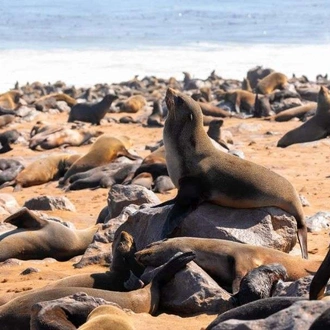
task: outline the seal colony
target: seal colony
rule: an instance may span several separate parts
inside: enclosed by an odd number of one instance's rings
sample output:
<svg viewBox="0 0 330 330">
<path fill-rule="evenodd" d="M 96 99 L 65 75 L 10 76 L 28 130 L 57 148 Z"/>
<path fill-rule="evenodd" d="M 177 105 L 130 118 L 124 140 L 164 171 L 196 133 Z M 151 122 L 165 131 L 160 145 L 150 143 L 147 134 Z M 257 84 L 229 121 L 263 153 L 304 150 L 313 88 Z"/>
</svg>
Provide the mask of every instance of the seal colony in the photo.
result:
<svg viewBox="0 0 330 330">
<path fill-rule="evenodd" d="M 213 72 L 205 80 L 186 77 L 185 82 L 172 78 L 144 77 L 117 84 L 99 84 L 87 89 L 66 86 L 63 82 L 45 85 L 37 82 L 23 86 L 16 85 L 15 90 L 0 97 L 0 116 L 15 116 L 8 128 L 1 128 L 1 144 L 5 156 L 0 163 L 2 191 L 12 194 L 20 204 L 32 194 L 47 195 L 51 192 L 64 194 L 52 181 L 63 177 L 67 195 L 78 207 L 79 212 L 69 215 L 79 230 L 36 216 L 26 209 L 10 216 L 4 223 L 4 230 L 9 223 L 18 227 L 9 233 L 1 234 L 0 249 L 3 253 L 0 265 L 2 270 L 0 320 L 11 329 L 28 327 L 41 298 L 56 307 L 47 311 L 51 325 L 74 323 L 76 328 L 88 318 L 72 305 L 69 312 L 56 306 L 60 302 L 48 300 L 78 292 L 90 294 L 92 299 L 104 298 L 136 311 L 167 313 L 190 316 L 195 314 L 184 304 L 177 308 L 183 293 L 187 293 L 196 309 L 203 303 L 203 313 L 216 313 L 233 308 L 219 320 L 270 315 L 302 299 L 294 297 L 275 297 L 279 279 L 301 280 L 304 284 L 321 265 L 312 254 L 323 255 L 322 245 L 311 240 L 309 260 L 260 246 L 258 240 L 248 244 L 211 238 L 175 237 L 159 242 L 165 218 L 169 214 L 163 234 L 174 236 L 181 234 L 180 221 L 204 200 L 217 205 L 204 204 L 198 211 L 207 222 L 202 212 L 222 207 L 241 208 L 243 219 L 230 219 L 229 226 L 247 237 L 250 229 L 245 214 L 254 213 L 251 209 L 273 205 L 295 216 L 301 250 L 307 256 L 304 215 L 294 189 L 286 179 L 261 166 L 215 150 L 207 135 L 234 154 L 253 160 L 292 178 L 299 191 L 307 191 L 312 207 L 305 210 L 307 215 L 314 211 L 318 189 L 323 192 L 329 178 L 328 167 L 320 174 L 320 159 L 328 140 L 294 147 L 301 151 L 301 162 L 297 164 L 289 150 L 276 148 L 277 137 L 300 124 L 297 120 L 316 123 L 322 133 L 327 130 L 328 89 L 330 82 L 323 74 L 314 84 L 305 77 L 291 79 L 274 70 L 258 68 L 249 72 L 245 81 L 221 78 Z M 128 186 L 120 188 L 132 194 L 137 184 L 165 193 L 173 188 L 173 181 L 179 190 L 175 200 L 164 203 L 175 205 L 159 210 L 144 204 L 128 221 L 128 233 L 116 229 L 119 221 L 125 221 L 125 214 L 137 208 L 128 207 L 117 219 L 110 219 L 123 208 L 121 202 L 110 201 L 110 191 L 99 189 L 117 183 Z M 256 209 L 270 219 L 264 232 L 277 249 L 284 240 L 289 252 L 296 243 L 296 223 L 281 210 Z M 194 261 L 174 278 L 179 289 L 173 290 L 173 282 L 164 287 L 162 280 L 156 291 L 151 291 L 150 276 L 144 266 L 164 264 L 177 253 L 189 253 L 189 258 L 178 263 L 183 266 L 196 255 Z M 327 298 L 324 293 L 329 274 L 328 257 L 313 279 L 309 297 L 325 303 Z M 104 307 L 92 313 L 85 327 L 101 326 L 113 320 Z M 204 280 L 213 287 L 208 298 L 195 288 Z M 147 230 L 139 223 L 148 212 L 160 213 L 149 221 Z M 100 209 L 105 210 L 102 225 L 93 226 Z M 155 144 L 161 137 L 164 122 L 164 147 L 156 148 Z M 168 196 L 157 195 L 162 201 L 170 199 L 176 192 L 171 190 Z M 32 263 L 37 263 L 41 273 L 33 275 Z M 193 328 L 205 328 L 216 316 Z M 114 100 L 105 104 L 106 95 L 117 95 Z M 294 118 L 292 122 L 280 124 L 264 120 L 287 121 Z M 121 312 L 118 325 L 125 322 L 126 317 Z M 128 151 L 131 147 L 130 138 L 138 155 Z M 316 100 L 323 117 L 316 115 Z M 211 229 L 202 234 L 211 237 L 215 233 Z M 90 139 L 95 143 L 89 147 L 82 145 Z M 69 216 L 67 210 L 52 215 Z M 290 175 L 298 164 L 300 171 L 295 175 Z M 221 309 L 208 305 L 213 299 Z M 89 189 L 79 194 L 73 189 Z M 134 315 L 139 321 L 148 316 Z M 225 130 L 234 135 L 226 139 Z M 320 184 L 314 188 L 316 174 Z M 199 231 L 192 227 L 189 236 Z M 309 162 L 312 154 L 318 162 Z M 155 242 L 146 248 L 143 242 Z M 134 326 L 139 330 L 142 326 L 138 321 Z M 122 112 L 128 112 L 130 117 L 122 117 Z M 78 269 L 89 266 L 82 274 Z M 308 163 L 308 172 L 301 167 Z M 162 322 L 163 315 L 153 322 Z M 325 165 L 329 156 L 323 155 Z M 16 188 L 13 194 L 9 184 Z M 136 246 L 130 234 L 136 237 Z M 44 329 L 51 326 L 43 322 Z M 253 237 L 261 238 L 262 232 Z M 96 131 L 90 125 L 98 125 Z M 181 322 L 193 322 L 188 318 Z M 104 208 L 106 198 L 109 205 Z M 113 206 L 119 210 L 111 212 Z M 129 138 L 119 138 L 124 134 Z M 157 227 L 160 218 L 162 225 Z"/>
<path fill-rule="evenodd" d="M 201 109 L 197 102 L 185 94 L 169 88 L 166 94 L 166 102 L 169 112 L 164 126 L 163 137 L 166 153 L 166 160 L 168 172 L 173 182 L 178 189 L 178 195 L 172 200 L 164 203 L 163 205 L 174 204 L 167 218 L 163 231 L 164 236 L 171 236 L 179 226 L 185 216 L 203 202 L 208 201 L 225 207 L 240 208 L 254 208 L 270 206 L 276 206 L 288 212 L 296 218 L 298 230 L 298 238 L 303 258 L 308 259 L 307 242 L 307 231 L 302 206 L 297 193 L 291 183 L 281 176 L 259 165 L 222 152 L 213 147 L 203 127 Z"/>
</svg>

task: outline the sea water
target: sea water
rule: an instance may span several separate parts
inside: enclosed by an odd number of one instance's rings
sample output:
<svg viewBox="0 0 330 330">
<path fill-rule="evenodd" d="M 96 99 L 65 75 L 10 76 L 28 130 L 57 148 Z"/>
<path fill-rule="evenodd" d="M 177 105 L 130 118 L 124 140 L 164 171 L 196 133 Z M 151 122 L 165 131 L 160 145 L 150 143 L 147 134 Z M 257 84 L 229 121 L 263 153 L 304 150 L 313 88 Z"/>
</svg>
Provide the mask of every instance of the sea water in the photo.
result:
<svg viewBox="0 0 330 330">
<path fill-rule="evenodd" d="M 92 0 L 0 0 L 0 93 L 13 87 L 16 81 L 22 84 L 35 81 L 45 83 L 59 80 L 78 86 L 86 86 L 98 83 L 113 83 L 131 79 L 135 74 L 142 78 L 146 75 L 154 75 L 165 78 L 172 76 L 183 79 L 182 71 L 189 71 L 194 77 L 206 78 L 212 70 L 224 78 L 243 79 L 249 69 L 257 65 L 273 68 L 290 76 L 294 73 L 299 76 L 305 73 L 312 81 L 317 74 L 329 73 L 330 43 L 330 0 L 284 0 L 280 1 L 267 0 L 168 0 L 164 1 L 148 0 Z"/>
</svg>

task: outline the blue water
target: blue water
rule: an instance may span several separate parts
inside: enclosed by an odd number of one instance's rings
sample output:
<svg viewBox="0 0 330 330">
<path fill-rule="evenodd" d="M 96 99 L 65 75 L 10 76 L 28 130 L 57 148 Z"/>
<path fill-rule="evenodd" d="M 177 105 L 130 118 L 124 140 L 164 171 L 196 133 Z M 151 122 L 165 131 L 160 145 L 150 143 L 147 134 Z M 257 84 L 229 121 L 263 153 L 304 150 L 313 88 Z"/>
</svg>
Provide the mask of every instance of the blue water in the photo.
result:
<svg viewBox="0 0 330 330">
<path fill-rule="evenodd" d="M 265 43 L 278 44 L 324 44 L 330 42 L 330 0 L 284 0 L 280 1 L 250 0 L 186 0 L 182 1 L 174 0 L 159 1 L 151 0 L 108 1 L 104 0 L 0 0 L 0 49 L 15 49 L 19 48 L 32 49 L 66 48 L 73 49 L 99 48 L 106 49 L 125 49 L 148 46 L 182 46 L 198 43 L 213 43 L 219 45 L 226 43 L 259 44 Z"/>
<path fill-rule="evenodd" d="M 313 80 L 318 73 L 325 74 L 329 69 L 330 47 L 330 0 L 285 0 L 279 1 L 267 0 L 120 0 L 0 0 L 0 93 L 12 87 L 16 81 L 23 83 L 35 81 L 48 82 L 63 80 L 67 83 L 82 86 L 103 82 L 111 83 L 131 79 L 136 73 L 141 77 L 145 75 L 154 75 L 166 78 L 172 76 L 182 80 L 182 71 L 188 71 L 195 77 L 206 78 L 213 69 L 224 77 L 242 79 L 250 68 L 256 65 L 268 66 L 291 76 L 293 72 L 298 75 L 304 74 Z"/>
</svg>

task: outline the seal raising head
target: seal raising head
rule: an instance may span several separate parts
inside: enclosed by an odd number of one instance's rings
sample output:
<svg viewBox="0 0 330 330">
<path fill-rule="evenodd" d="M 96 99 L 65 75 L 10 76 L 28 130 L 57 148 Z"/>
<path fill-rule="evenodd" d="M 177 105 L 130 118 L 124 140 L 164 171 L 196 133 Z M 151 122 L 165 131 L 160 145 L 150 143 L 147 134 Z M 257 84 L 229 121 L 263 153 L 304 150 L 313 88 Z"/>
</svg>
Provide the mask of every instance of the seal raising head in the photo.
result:
<svg viewBox="0 0 330 330">
<path fill-rule="evenodd" d="M 165 100 L 169 111 L 165 124 L 163 134 L 168 172 L 173 182 L 178 189 L 178 195 L 172 200 L 161 205 L 174 204 L 169 213 L 163 229 L 163 236 L 173 236 L 184 218 L 203 201 L 208 201 L 225 207 L 240 208 L 256 208 L 273 206 L 280 208 L 294 216 L 297 222 L 298 236 L 303 258 L 307 258 L 307 231 L 302 208 L 297 192 L 288 180 L 264 167 L 223 152 L 215 148 L 204 129 L 202 112 L 198 103 L 188 96 L 169 87 L 167 91 Z"/>
</svg>

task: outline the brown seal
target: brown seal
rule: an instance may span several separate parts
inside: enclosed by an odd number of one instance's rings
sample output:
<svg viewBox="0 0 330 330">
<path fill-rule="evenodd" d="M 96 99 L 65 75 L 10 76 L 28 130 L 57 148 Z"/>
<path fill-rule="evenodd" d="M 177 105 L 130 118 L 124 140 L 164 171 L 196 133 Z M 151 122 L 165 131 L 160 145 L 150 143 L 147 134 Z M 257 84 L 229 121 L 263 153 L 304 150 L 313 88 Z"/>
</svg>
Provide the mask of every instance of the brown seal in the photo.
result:
<svg viewBox="0 0 330 330">
<path fill-rule="evenodd" d="M 58 154 L 56 155 L 48 155 L 47 157 L 38 159 L 30 164 L 17 175 L 14 181 L 9 182 L 5 183 L 2 187 L 11 185 L 15 185 L 14 191 L 18 191 L 22 189 L 22 187 L 28 187 L 43 184 L 53 180 L 58 180 L 64 173 L 68 166 L 82 156 L 78 154 Z"/>
<path fill-rule="evenodd" d="M 303 119 L 308 113 L 312 113 L 313 111 L 317 109 L 317 103 L 313 102 L 309 103 L 301 106 L 295 107 L 282 111 L 274 116 L 266 117 L 265 120 L 272 120 L 280 122 L 288 121 L 294 118 L 296 118 Z"/>
<path fill-rule="evenodd" d="M 15 120 L 15 116 L 13 115 L 5 114 L 7 115 L 1 115 L 0 118 L 0 128 L 1 128 L 14 121 Z"/>
<path fill-rule="evenodd" d="M 210 122 L 208 132 L 207 130 L 207 135 L 222 146 L 223 147 L 228 150 L 230 149 L 227 144 L 228 143 L 229 143 L 233 144 L 232 135 L 230 131 L 225 131 L 227 132 L 222 131 L 221 128 L 224 122 L 222 119 L 218 119 Z"/>
<path fill-rule="evenodd" d="M 146 99 L 141 95 L 134 95 L 130 97 L 125 101 L 116 103 L 119 108 L 121 112 L 136 113 L 144 107 L 147 103 Z"/>
<path fill-rule="evenodd" d="M 72 107 L 68 118 L 68 122 L 78 121 L 89 122 L 95 125 L 100 125 L 101 120 L 107 113 L 113 101 L 117 99 L 118 95 L 108 94 L 98 103 L 94 104 L 82 103 L 77 104 Z"/>
<path fill-rule="evenodd" d="M 300 126 L 286 133 L 278 142 L 277 146 L 283 148 L 293 144 L 313 141 L 325 138 L 330 134 L 330 97 L 329 92 L 325 86 L 321 86 L 318 96 L 317 109 L 315 115 L 303 124 Z"/>
<path fill-rule="evenodd" d="M 6 109 L 13 110 L 17 108 L 21 94 L 23 94 L 18 90 L 12 90 L 5 93 L 1 94 L 0 95 L 0 107 L 2 107 Z"/>
<path fill-rule="evenodd" d="M 163 227 L 163 233 L 165 237 L 172 234 L 180 225 L 184 217 L 205 200 L 225 207 L 242 208 L 256 208 L 270 206 L 278 207 L 293 215 L 297 221 L 298 237 L 303 257 L 308 258 L 307 245 L 307 229 L 304 219 L 303 209 L 297 192 L 288 180 L 264 167 L 251 162 L 217 150 L 212 144 L 203 127 L 202 112 L 199 105 L 193 99 L 186 95 L 169 88 L 166 95 L 166 101 L 169 112 L 164 126 L 163 137 L 166 153 L 166 163 L 169 174 L 174 184 L 179 190 L 177 195 L 173 200 L 163 203 L 163 205 L 174 204 Z"/>
<path fill-rule="evenodd" d="M 107 330 L 105 329 L 122 330 L 132 330 L 136 329 L 133 322 L 124 311 L 119 308 L 115 306 L 107 305 L 101 305 L 103 306 L 96 307 L 88 316 L 86 323 L 79 327 L 79 330 L 91 330 L 102 329 Z"/>
<path fill-rule="evenodd" d="M 17 258 L 22 260 L 37 259 L 43 259 L 47 257 L 51 257 L 61 261 L 68 260 L 73 257 L 84 253 L 87 247 L 92 241 L 94 235 L 98 228 L 97 224 L 91 227 L 83 230 L 73 230 L 58 222 L 54 221 L 43 220 L 24 207 L 4 220 L 5 223 L 10 223 L 18 228 L 4 233 L 0 237 L 0 261 L 4 261 L 10 258 Z"/>
<path fill-rule="evenodd" d="M 259 81 L 256 87 L 256 93 L 264 94 L 268 94 L 272 93 L 275 89 L 284 89 L 288 83 L 288 79 L 287 79 L 286 75 L 283 74 L 279 72 L 273 72 L 268 75 Z"/>
<path fill-rule="evenodd" d="M 135 160 L 141 158 L 128 152 L 127 148 L 131 146 L 130 139 L 124 136 L 120 137 L 114 137 L 108 134 L 104 134 L 99 137 L 94 143 L 91 147 L 87 154 L 81 157 L 75 162 L 72 165 L 65 174 L 63 178 L 59 181 L 60 185 L 64 184 L 68 181 L 69 177 L 76 173 L 80 172 L 84 172 L 92 168 L 108 164 L 115 159 L 121 156 L 124 156 L 130 159 Z"/>
<path fill-rule="evenodd" d="M 220 94 L 225 101 L 230 102 L 235 106 L 235 109 L 237 113 L 244 112 L 251 114 L 253 113 L 254 109 L 255 98 L 255 94 L 251 92 L 244 90 L 235 90 L 231 91 L 223 92 L 222 95 Z"/>
<path fill-rule="evenodd" d="M 320 265 L 321 261 L 308 260 L 302 259 L 274 249 L 235 242 L 227 240 L 185 237 L 177 237 L 153 243 L 136 253 L 137 260 L 147 266 L 159 266 L 173 256 L 176 252 L 182 252 L 193 251 L 196 255 L 195 262 L 217 281 L 219 285 L 231 289 L 234 293 L 238 291 L 241 279 L 251 270 L 261 265 L 276 263 L 283 265 L 286 269 L 289 281 L 293 281 L 316 272 Z"/>
<path fill-rule="evenodd" d="M 110 291 L 91 288 L 72 287 L 48 289 L 37 289 L 16 298 L 1 306 L 0 307 L 0 322 L 3 330 L 25 329 L 29 329 L 31 316 L 31 307 L 35 304 L 39 302 L 57 299 L 74 294 L 78 292 L 84 292 L 89 295 L 97 298 L 101 298 L 117 304 L 123 308 L 131 309 L 134 313 L 147 313 L 154 314 L 158 309 L 161 287 L 167 283 L 172 277 L 190 261 L 194 259 L 194 254 L 190 252 L 177 256 L 166 264 L 155 276 L 151 282 L 142 289 L 135 290 L 128 292 L 124 292 Z"/>
<path fill-rule="evenodd" d="M 227 111 L 221 108 L 216 106 L 211 103 L 202 102 L 198 102 L 198 103 L 200 106 L 203 114 L 206 116 L 221 117 L 221 118 L 232 117 L 232 115 Z"/>
<path fill-rule="evenodd" d="M 79 146 L 86 143 L 93 137 L 98 137 L 104 133 L 101 131 L 93 130 L 85 128 L 81 129 L 64 128 L 49 133 L 45 132 L 38 133 L 30 139 L 29 144 L 30 149 L 34 150 L 39 147 L 42 149 L 48 150 L 62 146 Z"/>
</svg>

